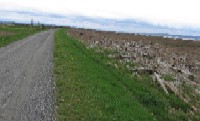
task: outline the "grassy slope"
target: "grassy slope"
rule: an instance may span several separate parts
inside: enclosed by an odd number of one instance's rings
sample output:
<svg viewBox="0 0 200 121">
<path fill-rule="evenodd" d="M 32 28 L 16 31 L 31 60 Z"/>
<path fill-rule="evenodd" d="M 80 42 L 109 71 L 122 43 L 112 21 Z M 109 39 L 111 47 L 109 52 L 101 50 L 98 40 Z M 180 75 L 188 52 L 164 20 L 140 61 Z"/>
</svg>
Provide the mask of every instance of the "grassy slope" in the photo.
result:
<svg viewBox="0 0 200 121">
<path fill-rule="evenodd" d="M 94 51 L 86 48 L 82 43 L 66 35 L 66 31 L 62 29 L 56 32 L 55 38 L 54 61 L 54 71 L 56 78 L 56 85 L 57 107 L 58 105 L 57 113 L 57 117 L 60 121 L 73 120 L 81 120 L 90 121 L 99 120 L 106 121 L 115 120 L 120 121 L 136 120 L 145 121 L 158 120 L 163 121 L 184 120 L 188 120 L 189 117 L 186 112 L 188 111 L 189 107 L 180 100 L 173 95 L 167 95 L 155 87 L 155 84 L 151 83 L 153 81 L 147 76 L 140 78 L 132 78 L 128 75 L 119 70 L 105 64 L 105 58 L 103 55 L 94 53 Z"/>
<path fill-rule="evenodd" d="M 4 36 L 0 36 L 0 47 L 2 47 L 11 43 L 12 42 L 17 41 L 15 40 L 19 40 L 30 35 L 35 33 L 39 31 L 41 31 L 41 29 L 36 28 L 32 28 L 26 27 L 28 28 L 20 27 L 15 28 L 17 27 L 0 27 L 0 31 L 4 31 L 14 33 L 14 35 Z"/>
</svg>

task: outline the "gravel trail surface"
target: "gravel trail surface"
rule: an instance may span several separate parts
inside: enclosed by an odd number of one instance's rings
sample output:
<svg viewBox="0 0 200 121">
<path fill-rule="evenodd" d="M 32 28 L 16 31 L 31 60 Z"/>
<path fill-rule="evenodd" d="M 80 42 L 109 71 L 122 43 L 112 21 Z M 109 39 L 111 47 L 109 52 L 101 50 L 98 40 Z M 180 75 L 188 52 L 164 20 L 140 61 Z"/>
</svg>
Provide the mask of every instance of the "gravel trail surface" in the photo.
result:
<svg viewBox="0 0 200 121">
<path fill-rule="evenodd" d="M 54 34 L 55 30 L 47 30 L 49 31 L 42 32 L 29 37 L 22 40 L 20 40 L 0 49 L 0 121 L 54 121 L 54 87 L 52 66 L 53 56 L 53 46 Z"/>
</svg>

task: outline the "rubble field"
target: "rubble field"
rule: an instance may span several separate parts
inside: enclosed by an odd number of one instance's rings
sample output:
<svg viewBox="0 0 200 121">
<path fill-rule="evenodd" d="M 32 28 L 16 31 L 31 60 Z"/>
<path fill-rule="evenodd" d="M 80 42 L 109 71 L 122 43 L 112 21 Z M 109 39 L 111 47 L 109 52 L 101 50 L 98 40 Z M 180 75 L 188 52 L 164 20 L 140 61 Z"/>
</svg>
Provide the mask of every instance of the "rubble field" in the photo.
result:
<svg viewBox="0 0 200 121">
<path fill-rule="evenodd" d="M 71 28 L 67 31 L 69 35 L 78 39 L 86 44 L 88 48 L 100 48 L 104 50 L 109 50 L 108 57 L 113 59 L 117 61 L 121 64 L 126 65 L 128 71 L 133 75 L 150 75 L 160 86 L 166 94 L 173 93 L 190 105 L 194 110 L 199 111 L 200 103 L 200 41 L 184 40 L 178 39 L 166 38 L 155 36 L 148 36 L 135 34 L 121 33 L 112 32 L 104 31 L 99 31 L 87 29 L 81 29 Z M 136 64 L 138 66 L 131 66 Z"/>
</svg>

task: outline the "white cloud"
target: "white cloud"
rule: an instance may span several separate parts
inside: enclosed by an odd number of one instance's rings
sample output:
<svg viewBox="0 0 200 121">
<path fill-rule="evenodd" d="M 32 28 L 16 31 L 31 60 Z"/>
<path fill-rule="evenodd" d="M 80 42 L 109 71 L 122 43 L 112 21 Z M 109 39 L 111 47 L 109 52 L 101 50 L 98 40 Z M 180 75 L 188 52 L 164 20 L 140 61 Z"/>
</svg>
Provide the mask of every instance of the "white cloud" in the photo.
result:
<svg viewBox="0 0 200 121">
<path fill-rule="evenodd" d="M 130 18 L 151 22 L 155 24 L 159 24 L 163 25 L 181 27 L 183 26 L 200 27 L 200 16 L 197 14 L 200 10 L 199 4 L 200 2 L 199 0 L 53 0 L 0 0 L 0 8 L 3 9 L 32 9 L 36 10 L 56 13 L 63 14 L 67 15 L 72 14 L 82 15 L 96 17 L 108 18 L 125 19 Z"/>
</svg>

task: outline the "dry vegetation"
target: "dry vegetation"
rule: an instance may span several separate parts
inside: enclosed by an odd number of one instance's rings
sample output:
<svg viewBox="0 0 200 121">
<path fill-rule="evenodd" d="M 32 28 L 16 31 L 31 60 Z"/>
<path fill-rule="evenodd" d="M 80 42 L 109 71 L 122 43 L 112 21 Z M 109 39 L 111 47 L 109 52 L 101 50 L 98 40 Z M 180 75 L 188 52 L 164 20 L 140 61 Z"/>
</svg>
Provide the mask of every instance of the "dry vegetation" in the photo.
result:
<svg viewBox="0 0 200 121">
<path fill-rule="evenodd" d="M 16 33 L 4 31 L 0 31 L 0 36 L 10 36 L 15 34 Z"/>
</svg>

